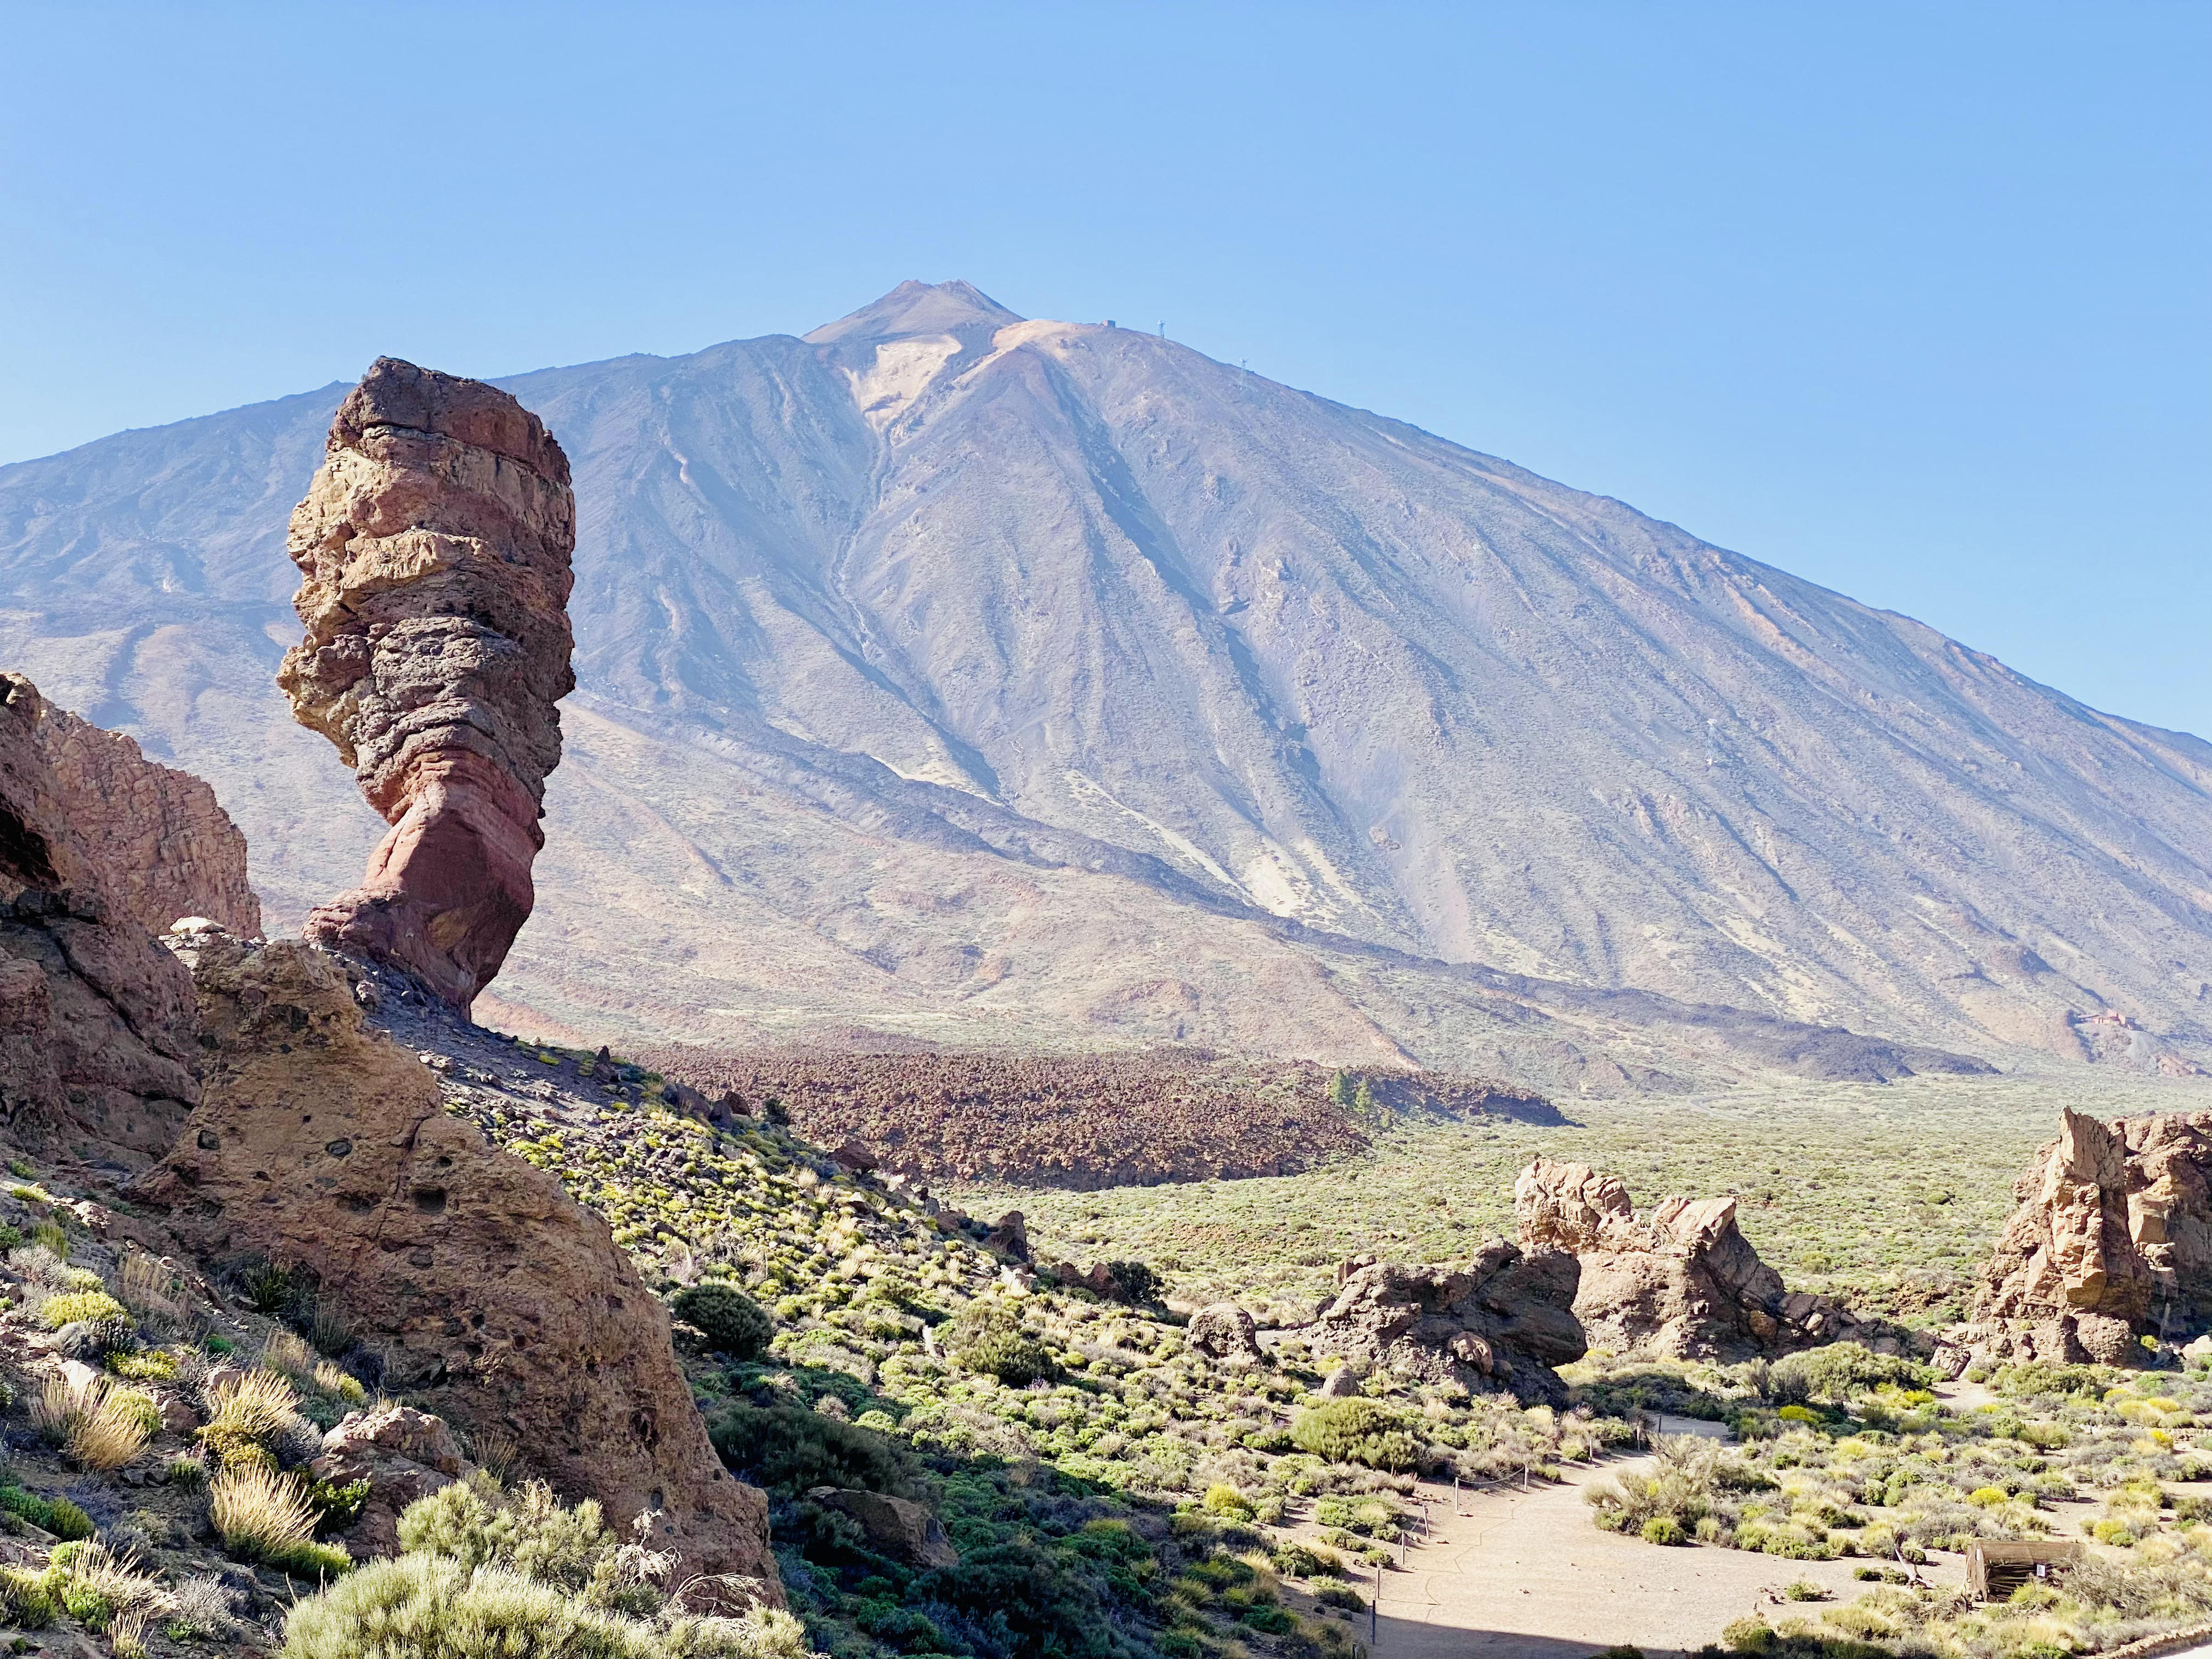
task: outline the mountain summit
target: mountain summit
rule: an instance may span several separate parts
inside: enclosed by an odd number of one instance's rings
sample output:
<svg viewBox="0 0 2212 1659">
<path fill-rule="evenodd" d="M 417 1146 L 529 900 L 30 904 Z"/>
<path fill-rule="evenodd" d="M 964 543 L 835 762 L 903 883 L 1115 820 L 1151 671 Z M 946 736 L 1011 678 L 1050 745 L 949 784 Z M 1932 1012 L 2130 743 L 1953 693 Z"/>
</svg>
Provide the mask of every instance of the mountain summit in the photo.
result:
<svg viewBox="0 0 2212 1659">
<path fill-rule="evenodd" d="M 1413 1059 L 1563 1086 L 1763 1063 L 1857 1066 L 1808 1025 L 1969 1052 L 2188 1069 L 2212 1047 L 2212 744 L 2099 714 L 1936 633 L 1413 427 L 1300 392 L 1134 331 L 1020 319 L 966 283 L 908 284 L 815 332 L 540 372 L 503 382 L 575 458 L 578 663 L 537 908 L 500 983 L 550 1019 L 705 1041 L 863 1029 L 933 1040 L 1083 1046 L 1166 1039 L 1323 1058 Z M 0 469 L 1 648 L 56 696 L 209 778 L 252 838 L 258 883 L 280 921 L 356 869 L 378 827 L 268 686 L 285 620 L 284 510 L 307 483 L 339 390 L 326 389 Z"/>
<path fill-rule="evenodd" d="M 980 333 L 985 339 L 1000 329 L 1024 320 L 963 280 L 932 285 L 908 279 L 872 304 L 803 336 L 806 344 L 873 344 L 921 337 L 944 335 L 966 339 Z"/>
</svg>

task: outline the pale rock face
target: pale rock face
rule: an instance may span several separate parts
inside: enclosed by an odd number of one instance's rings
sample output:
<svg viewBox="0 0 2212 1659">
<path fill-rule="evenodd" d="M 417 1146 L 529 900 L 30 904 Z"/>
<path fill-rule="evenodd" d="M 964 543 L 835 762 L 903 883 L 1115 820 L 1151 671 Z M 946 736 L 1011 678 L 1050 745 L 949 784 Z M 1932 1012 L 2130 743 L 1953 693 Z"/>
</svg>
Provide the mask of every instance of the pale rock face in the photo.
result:
<svg viewBox="0 0 2212 1659">
<path fill-rule="evenodd" d="M 2185 1339 L 2212 1327 L 2212 1114 L 2166 1115 L 2106 1123 L 2069 1109 L 2062 1112 L 2060 1133 L 2014 1186 L 2020 1204 L 1982 1274 L 1970 1321 L 1951 1340 L 1999 1356 L 2126 1364 L 2141 1358 L 2140 1336 Z"/>
<path fill-rule="evenodd" d="M 493 387 L 381 358 L 338 410 L 323 465 L 293 516 L 288 550 L 303 576 L 295 604 L 308 635 L 286 655 L 277 677 L 301 723 L 328 736 L 356 771 L 363 796 L 393 827 L 372 855 L 362 886 L 315 908 L 306 936 L 401 968 L 462 1012 L 496 973 L 532 908 L 544 779 L 561 758 L 557 700 L 574 687 L 568 613 L 575 518 L 566 455 L 534 416 Z"/>
<path fill-rule="evenodd" d="M 542 372 L 505 383 L 576 457 L 578 678 L 547 809 L 559 830 L 535 867 L 540 902 L 498 989 L 565 1024 L 717 1044 L 848 1029 L 1079 1047 L 1171 1040 L 1351 1064 L 1407 1059 L 1572 1091 L 1774 1066 L 1819 1076 L 1884 1076 L 1929 1063 L 1896 1044 L 1999 1057 L 2029 1051 L 2156 1073 L 2212 1056 L 2212 746 L 2094 711 L 1925 628 L 1401 422 L 1297 392 L 1153 336 L 1089 324 L 1026 324 L 964 284 L 910 285 L 817 332 Z M 271 627 L 290 584 L 281 521 L 323 457 L 337 387 L 0 470 L 0 653 L 213 781 L 254 840 L 257 883 L 284 924 L 347 882 L 383 826 L 314 760 L 266 684 Z M 1875 1045 L 1783 1021 L 1876 1033 Z"/>
<path fill-rule="evenodd" d="M 1763 1261 L 1739 1229 L 1735 1199 L 1669 1197 L 1639 1220 L 1622 1180 L 1585 1165 L 1538 1158 L 1518 1176 L 1515 1188 L 1516 1222 L 1524 1247 L 1564 1249 L 1577 1256 L 1582 1267 L 1573 1311 L 1592 1342 L 1617 1352 L 1671 1358 L 1737 1358 L 1865 1334 L 1848 1311 L 1832 1298 L 1789 1291 L 1778 1273 Z"/>
</svg>

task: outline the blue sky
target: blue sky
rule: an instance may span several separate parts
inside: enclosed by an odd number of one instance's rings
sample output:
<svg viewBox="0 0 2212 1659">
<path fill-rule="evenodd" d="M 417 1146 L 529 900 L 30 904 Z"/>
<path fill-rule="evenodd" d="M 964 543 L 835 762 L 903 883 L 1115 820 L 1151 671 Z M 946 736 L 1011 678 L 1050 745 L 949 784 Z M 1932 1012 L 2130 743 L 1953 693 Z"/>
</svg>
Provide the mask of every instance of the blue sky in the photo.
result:
<svg viewBox="0 0 2212 1659">
<path fill-rule="evenodd" d="M 0 131 L 0 460 L 352 377 L 381 351 L 479 375 L 811 327 L 906 279 L 965 277 L 1024 314 L 1139 323 L 1293 385 L 1378 410 L 1681 524 L 1707 538 L 1924 620 L 2103 708 L 2212 736 L 2205 465 L 2212 447 L 2211 7 L 2199 3 L 1615 4 L 1183 5 L 9 5 Z"/>
</svg>

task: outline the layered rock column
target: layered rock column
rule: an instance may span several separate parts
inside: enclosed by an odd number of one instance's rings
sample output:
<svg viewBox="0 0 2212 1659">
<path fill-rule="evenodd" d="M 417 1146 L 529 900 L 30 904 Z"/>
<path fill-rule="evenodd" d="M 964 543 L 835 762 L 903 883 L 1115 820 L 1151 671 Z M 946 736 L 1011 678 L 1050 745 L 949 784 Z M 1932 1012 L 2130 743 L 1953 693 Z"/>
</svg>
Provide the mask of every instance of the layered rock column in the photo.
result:
<svg viewBox="0 0 2212 1659">
<path fill-rule="evenodd" d="M 562 753 L 556 702 L 574 687 L 568 606 L 575 515 L 567 456 L 540 422 L 507 394 L 491 386 L 380 357 L 337 412 L 323 465 L 292 518 L 288 550 L 303 575 L 295 604 L 307 635 L 285 656 L 278 678 L 299 720 L 336 743 L 368 801 L 392 827 L 372 856 L 362 886 L 315 908 L 303 931 L 309 940 L 367 956 L 404 972 L 463 1012 L 498 970 L 532 907 L 544 781 Z"/>
</svg>

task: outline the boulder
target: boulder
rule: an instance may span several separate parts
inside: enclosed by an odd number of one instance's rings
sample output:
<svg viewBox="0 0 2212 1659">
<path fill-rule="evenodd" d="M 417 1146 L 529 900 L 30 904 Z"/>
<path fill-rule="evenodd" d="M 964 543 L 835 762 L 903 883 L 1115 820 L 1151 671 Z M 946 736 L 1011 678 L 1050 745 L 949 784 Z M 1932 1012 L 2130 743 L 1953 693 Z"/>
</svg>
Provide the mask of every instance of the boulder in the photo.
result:
<svg viewBox="0 0 2212 1659">
<path fill-rule="evenodd" d="M 277 677 L 300 722 L 331 738 L 391 830 L 373 854 L 362 886 L 313 909 L 305 936 L 402 970 L 461 1012 L 496 973 L 532 907 L 544 781 L 562 754 L 556 702 L 574 687 L 569 617 L 575 511 L 567 459 L 556 441 L 511 395 L 489 386 L 380 357 L 337 410 L 324 462 L 291 519 L 288 550 L 303 578 L 294 604 L 307 633 L 285 656 Z"/>
<path fill-rule="evenodd" d="M 1510 1391 L 1525 1403 L 1563 1403 L 1566 1392 L 1553 1367 L 1580 1358 L 1588 1346 L 1572 1311 L 1580 1271 L 1575 1256 L 1554 1249 L 1526 1253 L 1503 1238 L 1487 1242 L 1463 1270 L 1374 1261 L 1348 1265 L 1337 1295 L 1314 1322 L 1298 1331 L 1312 1350 L 1384 1367 L 1419 1381 L 1456 1382 L 1473 1392 Z"/>
<path fill-rule="evenodd" d="M 1029 1264 L 1032 1260 L 1023 1214 L 1019 1210 L 1006 1212 L 981 1239 L 982 1248 L 1006 1261 Z"/>
<path fill-rule="evenodd" d="M 253 944 L 210 932 L 179 948 L 194 972 L 207 1040 L 205 1096 L 173 1152 L 132 1191 L 204 1255 L 254 1252 L 314 1284 L 321 1304 L 376 1338 L 386 1357 L 386 1382 L 471 1435 L 511 1439 L 528 1469 L 566 1495 L 596 1497 L 618 1528 L 647 1510 L 658 1515 L 648 1542 L 681 1553 L 687 1573 L 748 1575 L 778 1595 L 763 1494 L 728 1476 L 714 1453 L 672 1346 L 669 1318 L 600 1218 L 570 1199 L 554 1176 L 488 1145 L 475 1126 L 444 1112 L 435 1076 L 410 1053 L 367 1025 L 344 961 L 302 941 Z"/>
<path fill-rule="evenodd" d="M 340 1487 L 364 1479 L 370 1482 L 369 1495 L 356 1521 L 343 1536 L 356 1558 L 389 1556 L 398 1551 L 398 1519 L 410 1504 L 440 1490 L 466 1474 L 469 1467 L 450 1428 L 441 1419 L 409 1407 L 385 1403 L 373 1411 L 351 1413 L 324 1436 L 322 1453 L 310 1465 L 313 1475 Z"/>
<path fill-rule="evenodd" d="M 1524 1248 L 1570 1250 L 1582 1263 L 1573 1310 L 1591 1342 L 1619 1352 L 1655 1357 L 1739 1358 L 1871 1334 L 1834 1298 L 1789 1291 L 1778 1273 L 1764 1262 L 1738 1228 L 1735 1199 L 1669 1197 L 1640 1219 L 1622 1180 L 1583 1165 L 1539 1158 L 1517 1177 L 1515 1188 L 1516 1223 Z"/>
<path fill-rule="evenodd" d="M 1186 1334 L 1189 1347 L 1224 1364 L 1239 1367 L 1260 1364 L 1264 1358 L 1254 1316 L 1235 1302 L 1220 1302 L 1205 1307 L 1192 1317 Z"/>
<path fill-rule="evenodd" d="M 1330 1399 L 1355 1397 L 1362 1393 L 1361 1385 L 1368 1373 L 1365 1366 L 1347 1361 L 1333 1367 L 1318 1392 L 1322 1397 Z"/>
<path fill-rule="evenodd" d="M 1993 1358 L 2130 1364 L 2145 1358 L 2141 1337 L 2179 1340 L 2212 1328 L 2212 1113 L 2163 1115 L 2105 1122 L 2064 1109 L 2057 1139 L 2043 1146 L 2014 1187 L 2018 1206 L 1979 1278 L 1969 1322 L 1950 1337 Z"/>
<path fill-rule="evenodd" d="M 872 1492 L 822 1486 L 810 1489 L 806 1497 L 822 1507 L 840 1512 L 860 1523 L 871 1549 L 912 1566 L 927 1568 L 956 1565 L 959 1558 L 938 1516 L 921 1503 Z"/>
</svg>

